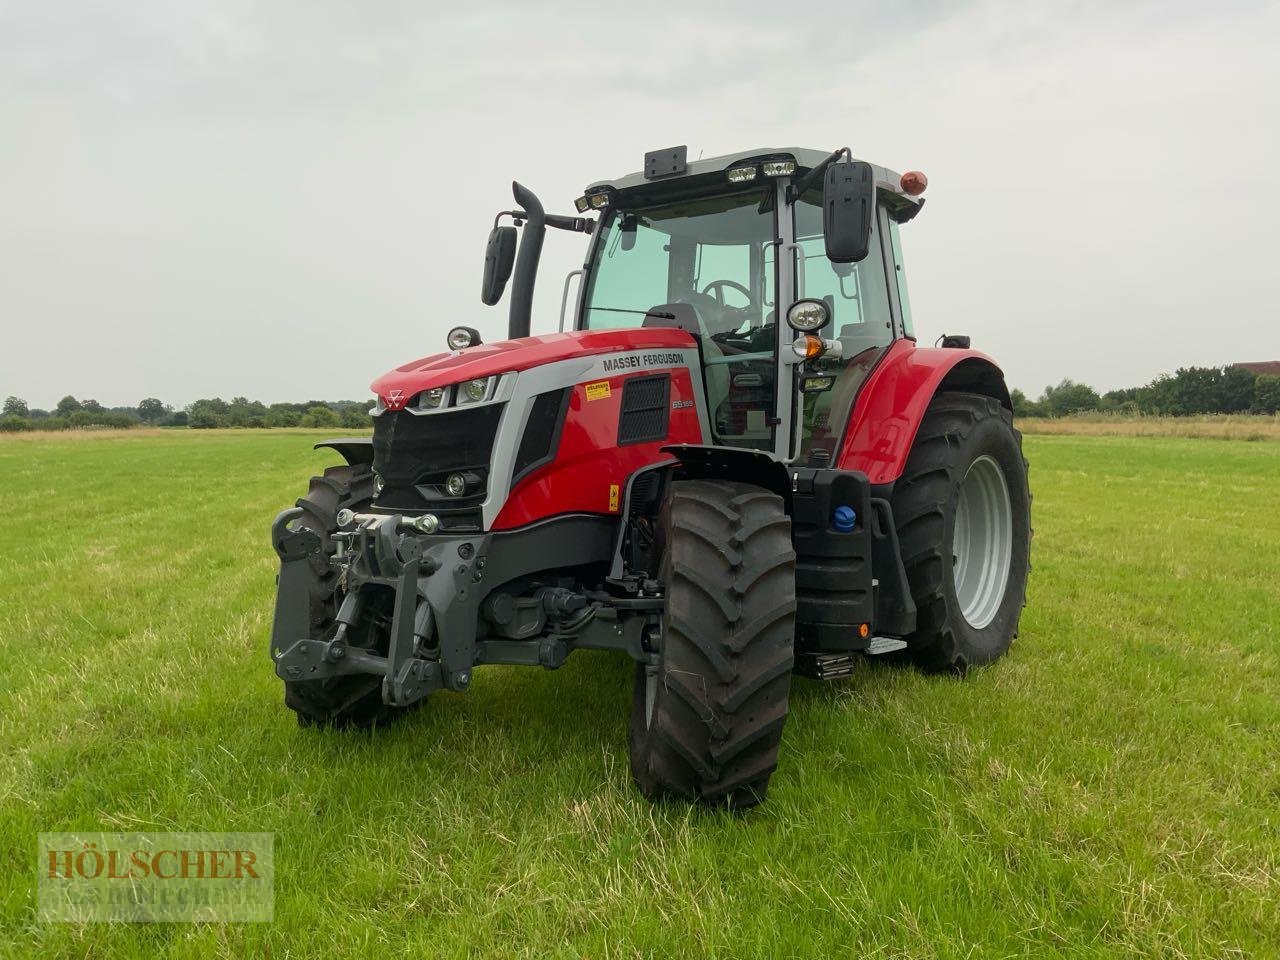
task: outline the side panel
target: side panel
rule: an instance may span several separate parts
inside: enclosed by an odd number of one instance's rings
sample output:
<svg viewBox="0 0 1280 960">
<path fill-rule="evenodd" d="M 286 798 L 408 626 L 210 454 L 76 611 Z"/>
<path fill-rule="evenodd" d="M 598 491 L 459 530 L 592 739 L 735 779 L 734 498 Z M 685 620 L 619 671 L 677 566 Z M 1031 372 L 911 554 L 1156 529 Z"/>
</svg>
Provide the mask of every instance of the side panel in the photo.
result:
<svg viewBox="0 0 1280 960">
<path fill-rule="evenodd" d="M 621 514 L 628 478 L 636 469 L 671 458 L 661 450 L 672 443 L 702 443 L 702 430 L 698 407 L 702 401 L 688 367 L 649 370 L 579 383 L 572 388 L 568 410 L 555 459 L 518 482 L 494 522 L 493 530 L 508 530 L 563 513 Z M 633 377 L 649 377 L 656 373 L 670 373 L 668 405 L 669 427 L 666 437 L 649 442 L 619 444 L 619 422 L 625 382 Z"/>
<path fill-rule="evenodd" d="M 1008 406 L 1008 396 L 1000 370 L 990 358 L 978 351 L 934 348 L 918 348 L 911 340 L 897 340 L 867 378 L 859 394 L 835 464 L 839 469 L 864 471 L 872 484 L 890 483 L 901 475 L 926 409 L 938 389 L 966 390 L 993 396 Z"/>
</svg>

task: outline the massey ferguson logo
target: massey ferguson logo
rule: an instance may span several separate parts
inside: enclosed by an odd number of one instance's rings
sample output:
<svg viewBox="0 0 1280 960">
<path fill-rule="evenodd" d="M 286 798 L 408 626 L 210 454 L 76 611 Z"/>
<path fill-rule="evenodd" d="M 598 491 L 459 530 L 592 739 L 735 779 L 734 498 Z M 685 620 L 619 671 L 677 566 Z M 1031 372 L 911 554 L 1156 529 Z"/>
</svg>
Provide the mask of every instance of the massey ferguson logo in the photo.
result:
<svg viewBox="0 0 1280 960">
<path fill-rule="evenodd" d="M 606 372 L 615 372 L 644 367 L 665 366 L 670 365 L 674 366 L 683 365 L 684 359 L 682 354 L 674 352 L 667 353 L 629 354 L 615 358 L 605 359 L 602 363 L 602 369 Z"/>
<path fill-rule="evenodd" d="M 404 400 L 404 390 L 396 389 L 388 392 L 386 399 L 387 407 L 393 410 L 398 410 L 403 406 Z"/>
</svg>

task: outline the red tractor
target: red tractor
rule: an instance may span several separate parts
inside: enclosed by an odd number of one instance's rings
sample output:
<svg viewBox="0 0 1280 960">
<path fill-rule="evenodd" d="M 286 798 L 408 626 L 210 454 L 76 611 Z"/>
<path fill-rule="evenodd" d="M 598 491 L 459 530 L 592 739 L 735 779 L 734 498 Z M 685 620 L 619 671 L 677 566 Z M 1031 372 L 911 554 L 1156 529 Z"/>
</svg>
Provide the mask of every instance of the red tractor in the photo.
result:
<svg viewBox="0 0 1280 960">
<path fill-rule="evenodd" d="M 327 470 L 271 528 L 281 566 L 272 639 L 273 664 L 301 724 L 364 727 L 385 722 L 441 688 L 463 692 L 482 663 L 559 667 L 575 649 L 618 649 L 636 662 L 630 725 L 631 770 L 642 792 L 739 807 L 761 801 L 776 765 L 793 673 L 826 681 L 849 674 L 857 656 L 890 654 L 927 670 L 959 672 L 1002 655 L 1016 636 L 1028 572 L 1030 493 L 1001 369 L 961 337 L 943 337 L 940 348 L 918 348 L 913 334 L 898 231 L 923 208 L 924 175 L 895 173 L 837 152 L 772 148 L 689 162 L 682 147 L 647 154 L 643 172 L 588 186 L 574 216 L 548 215 L 532 192 L 515 183 L 516 209 L 499 214 L 486 251 L 482 301 L 495 304 L 513 273 L 508 340 L 487 345 L 467 326 L 450 330 L 447 351 L 405 364 L 374 381 L 373 437 L 326 441 L 347 463 Z M 590 239 L 584 265 L 565 279 L 559 333 L 530 336 L 532 294 L 546 228 L 583 233 Z"/>
</svg>

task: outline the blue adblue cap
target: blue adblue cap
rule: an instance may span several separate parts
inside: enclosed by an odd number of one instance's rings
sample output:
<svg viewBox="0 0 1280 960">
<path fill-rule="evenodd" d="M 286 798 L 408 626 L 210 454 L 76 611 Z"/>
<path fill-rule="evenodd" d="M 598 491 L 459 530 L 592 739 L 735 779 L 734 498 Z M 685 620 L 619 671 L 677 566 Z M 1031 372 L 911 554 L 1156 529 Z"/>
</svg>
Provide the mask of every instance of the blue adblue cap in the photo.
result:
<svg viewBox="0 0 1280 960">
<path fill-rule="evenodd" d="M 845 533 L 853 531 L 856 521 L 856 511 L 850 506 L 843 505 L 837 507 L 834 512 L 833 521 L 834 528 L 839 532 Z"/>
</svg>

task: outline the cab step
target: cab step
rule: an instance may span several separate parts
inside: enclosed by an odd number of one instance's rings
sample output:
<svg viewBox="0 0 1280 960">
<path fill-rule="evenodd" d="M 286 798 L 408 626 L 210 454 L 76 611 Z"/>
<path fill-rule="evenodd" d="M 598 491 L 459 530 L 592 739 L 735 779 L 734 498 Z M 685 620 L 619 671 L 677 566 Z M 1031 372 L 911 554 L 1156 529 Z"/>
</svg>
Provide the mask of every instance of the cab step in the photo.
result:
<svg viewBox="0 0 1280 960">
<path fill-rule="evenodd" d="M 873 637 L 864 651 L 856 652 L 805 652 L 796 654 L 794 673 L 808 678 L 826 681 L 838 679 L 851 675 L 860 656 L 872 656 L 899 651 L 907 647 L 907 643 L 900 638 L 888 637 Z"/>
<path fill-rule="evenodd" d="M 796 655 L 794 673 L 801 676 L 816 680 L 827 681 L 843 678 L 852 674 L 859 654 L 844 652 L 840 653 L 801 653 Z"/>
</svg>

